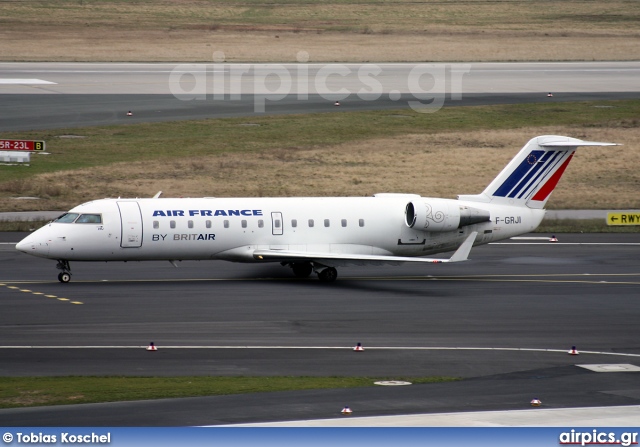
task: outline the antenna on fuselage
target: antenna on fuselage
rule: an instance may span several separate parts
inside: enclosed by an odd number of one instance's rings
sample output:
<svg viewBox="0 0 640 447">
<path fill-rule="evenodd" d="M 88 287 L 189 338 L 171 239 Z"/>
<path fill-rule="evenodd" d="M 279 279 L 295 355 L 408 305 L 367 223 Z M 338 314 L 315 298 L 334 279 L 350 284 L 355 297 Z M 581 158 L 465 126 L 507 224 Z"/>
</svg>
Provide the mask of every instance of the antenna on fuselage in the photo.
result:
<svg viewBox="0 0 640 447">
<path fill-rule="evenodd" d="M 152 198 L 155 199 L 159 198 L 161 196 L 162 192 L 163 191 L 159 191 L 159 192 L 155 194 Z"/>
</svg>

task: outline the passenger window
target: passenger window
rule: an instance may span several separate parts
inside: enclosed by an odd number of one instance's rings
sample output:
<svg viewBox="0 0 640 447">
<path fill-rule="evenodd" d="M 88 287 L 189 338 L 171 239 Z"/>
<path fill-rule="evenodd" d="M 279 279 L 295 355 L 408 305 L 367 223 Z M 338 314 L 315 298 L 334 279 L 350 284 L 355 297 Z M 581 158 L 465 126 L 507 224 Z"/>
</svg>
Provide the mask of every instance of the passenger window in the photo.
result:
<svg viewBox="0 0 640 447">
<path fill-rule="evenodd" d="M 176 227 L 176 222 L 173 220 L 171 220 L 170 223 L 170 228 L 175 229 Z"/>
<path fill-rule="evenodd" d="M 75 219 L 80 215 L 77 213 L 65 213 L 53 221 L 53 222 L 60 223 L 71 223 L 75 221 Z"/>
<path fill-rule="evenodd" d="M 192 229 L 194 226 L 193 220 L 189 220 L 188 223 L 188 228 Z"/>
<path fill-rule="evenodd" d="M 247 228 L 247 222 L 246 220 L 242 220 L 241 223 L 242 228 Z"/>
<path fill-rule="evenodd" d="M 330 225 L 330 220 L 328 219 L 324 219 L 324 225 L 325 227 L 329 227 Z"/>
<path fill-rule="evenodd" d="M 291 224 L 292 227 L 295 228 L 297 227 L 297 221 L 296 219 L 292 219 Z"/>
<path fill-rule="evenodd" d="M 212 227 L 211 221 L 210 220 L 206 220 L 206 228 L 209 229 Z"/>
<path fill-rule="evenodd" d="M 341 222 L 342 227 L 347 227 L 347 221 L 346 219 L 342 219 Z"/>
<path fill-rule="evenodd" d="M 276 219 L 275 218 L 274 223 L 275 228 L 279 228 L 281 227 L 281 223 L 280 219 Z"/>
<path fill-rule="evenodd" d="M 264 226 L 264 222 L 261 218 L 259 221 L 258 219 L 258 226 L 259 228 L 263 228 Z"/>
<path fill-rule="evenodd" d="M 314 221 L 313 219 L 309 219 L 308 223 L 309 227 L 314 227 Z"/>
<path fill-rule="evenodd" d="M 153 228 L 155 229 L 159 229 L 159 221 L 153 221 Z"/>
<path fill-rule="evenodd" d="M 85 223 L 98 224 L 102 223 L 102 219 L 100 214 L 82 214 L 76 221 L 76 223 Z"/>
<path fill-rule="evenodd" d="M 365 222 L 364 219 L 359 219 L 359 225 L 360 227 L 364 227 L 365 226 Z"/>
<path fill-rule="evenodd" d="M 229 228 L 229 220 L 224 220 L 223 224 L 224 228 Z"/>
</svg>

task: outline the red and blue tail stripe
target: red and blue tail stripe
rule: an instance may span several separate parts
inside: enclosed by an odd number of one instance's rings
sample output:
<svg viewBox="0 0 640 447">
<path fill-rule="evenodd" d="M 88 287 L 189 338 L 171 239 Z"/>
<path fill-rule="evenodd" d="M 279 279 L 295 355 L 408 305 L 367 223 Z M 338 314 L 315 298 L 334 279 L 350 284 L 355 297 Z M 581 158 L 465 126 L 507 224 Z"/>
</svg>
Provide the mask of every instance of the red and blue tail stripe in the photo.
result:
<svg viewBox="0 0 640 447">
<path fill-rule="evenodd" d="M 546 135 L 532 138 L 489 185 L 485 189 L 481 194 L 471 195 L 458 195 L 459 200 L 486 203 L 495 203 L 513 206 L 525 206 L 535 209 L 542 209 L 550 195 L 556 186 L 572 158 L 575 151 L 579 146 L 616 146 L 612 143 L 585 141 L 565 136 Z"/>
<path fill-rule="evenodd" d="M 568 151 L 544 150 L 532 150 L 514 170 L 511 174 L 496 190 L 492 196 L 520 199 L 528 199 L 548 176 L 566 158 L 565 155 L 569 155 Z"/>
</svg>

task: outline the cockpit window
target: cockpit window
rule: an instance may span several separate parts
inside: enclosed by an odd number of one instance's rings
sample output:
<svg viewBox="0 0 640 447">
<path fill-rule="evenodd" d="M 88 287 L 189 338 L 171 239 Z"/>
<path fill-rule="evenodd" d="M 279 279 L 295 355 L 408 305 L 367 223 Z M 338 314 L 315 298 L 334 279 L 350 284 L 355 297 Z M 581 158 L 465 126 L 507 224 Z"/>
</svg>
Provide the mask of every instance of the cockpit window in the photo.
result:
<svg viewBox="0 0 640 447">
<path fill-rule="evenodd" d="M 73 223 L 75 220 L 79 215 L 78 213 L 65 213 L 53 221 L 53 222 L 60 223 Z"/>
<path fill-rule="evenodd" d="M 102 219 L 100 214 L 82 214 L 76 221 L 75 223 L 83 223 L 100 224 L 102 223 Z"/>
</svg>

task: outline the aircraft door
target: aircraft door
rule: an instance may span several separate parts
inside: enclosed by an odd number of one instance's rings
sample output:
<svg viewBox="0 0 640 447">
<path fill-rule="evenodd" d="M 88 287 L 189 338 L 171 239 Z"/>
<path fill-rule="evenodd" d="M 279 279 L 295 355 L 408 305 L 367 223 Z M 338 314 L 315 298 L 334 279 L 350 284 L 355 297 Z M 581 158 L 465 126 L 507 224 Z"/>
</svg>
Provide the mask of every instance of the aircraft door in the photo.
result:
<svg viewBox="0 0 640 447">
<path fill-rule="evenodd" d="M 143 232 L 143 228 L 141 211 L 137 202 L 133 201 L 124 201 L 120 202 L 117 202 L 120 212 L 121 220 L 121 248 L 138 248 L 142 246 Z"/>
<path fill-rule="evenodd" d="M 271 213 L 272 221 L 272 234 L 275 235 L 283 235 L 283 224 L 282 213 L 280 212 L 273 212 Z"/>
</svg>

